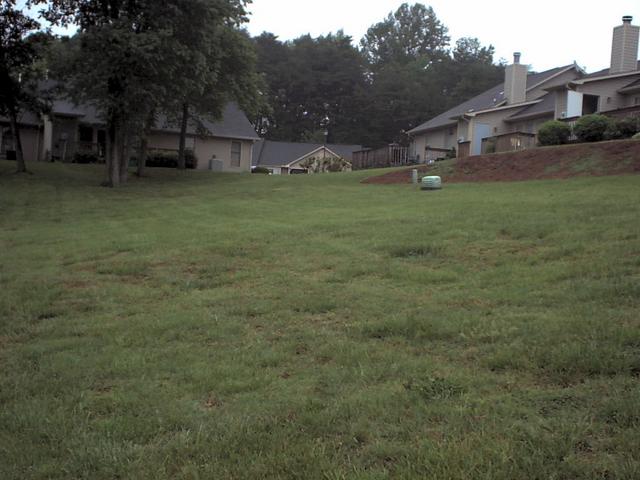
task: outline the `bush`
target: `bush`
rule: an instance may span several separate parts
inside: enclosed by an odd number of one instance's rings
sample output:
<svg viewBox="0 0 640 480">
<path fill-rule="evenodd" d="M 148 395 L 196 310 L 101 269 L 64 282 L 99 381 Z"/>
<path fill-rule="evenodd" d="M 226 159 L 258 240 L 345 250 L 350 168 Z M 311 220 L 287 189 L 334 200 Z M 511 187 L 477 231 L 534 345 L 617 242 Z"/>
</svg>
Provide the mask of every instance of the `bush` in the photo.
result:
<svg viewBox="0 0 640 480">
<path fill-rule="evenodd" d="M 617 119 L 614 123 L 617 129 L 620 138 L 629 138 L 633 137 L 636 133 L 640 132 L 640 118 L 632 117 L 626 117 L 624 118 Z"/>
<path fill-rule="evenodd" d="M 99 156 L 97 154 L 93 153 L 76 153 L 74 160 L 74 163 L 80 164 L 84 164 L 99 163 L 101 160 Z"/>
<path fill-rule="evenodd" d="M 177 168 L 178 162 L 178 152 L 176 151 L 151 150 L 148 154 L 146 165 L 147 167 L 168 168 Z M 186 168 L 194 170 L 196 161 L 194 153 L 190 150 L 185 150 L 185 158 Z"/>
<path fill-rule="evenodd" d="M 538 131 L 538 143 L 543 146 L 554 145 L 559 145 L 567 143 L 571 134 L 571 130 L 568 124 L 557 120 L 553 120 L 545 122 L 541 125 Z"/>
<path fill-rule="evenodd" d="M 252 173 L 257 174 L 269 174 L 270 172 L 271 171 L 267 168 L 258 166 L 252 169 Z"/>
<path fill-rule="evenodd" d="M 573 130 L 579 141 L 584 142 L 595 142 L 604 140 L 608 129 L 612 131 L 610 127 L 612 120 L 603 115 L 595 114 L 582 116 L 576 123 Z"/>
<path fill-rule="evenodd" d="M 636 134 L 631 138 L 634 140 L 640 140 L 640 133 L 638 133 Z"/>
</svg>

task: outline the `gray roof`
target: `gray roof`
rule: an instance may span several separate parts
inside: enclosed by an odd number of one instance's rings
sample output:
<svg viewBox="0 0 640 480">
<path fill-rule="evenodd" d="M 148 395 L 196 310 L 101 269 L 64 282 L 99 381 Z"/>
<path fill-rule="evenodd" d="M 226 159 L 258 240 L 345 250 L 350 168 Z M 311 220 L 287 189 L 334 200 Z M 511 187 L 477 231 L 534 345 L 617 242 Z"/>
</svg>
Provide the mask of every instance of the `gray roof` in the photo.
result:
<svg viewBox="0 0 640 480">
<path fill-rule="evenodd" d="M 505 100 L 504 93 L 504 82 L 496 86 L 439 115 L 411 130 L 407 133 L 416 133 L 432 129 L 442 128 L 443 127 L 456 124 L 452 118 L 461 116 L 465 113 L 484 110 L 494 108 L 498 106 Z M 574 65 L 572 64 L 538 73 L 529 73 L 527 79 L 527 88 L 530 88 L 538 84 L 547 80 L 562 71 Z"/>
<path fill-rule="evenodd" d="M 38 127 L 41 123 L 40 118 L 35 114 L 29 111 L 21 112 L 18 116 L 18 123 L 25 126 L 33 126 Z M 0 123 L 9 123 L 10 121 L 8 117 L 0 116 Z"/>
<path fill-rule="evenodd" d="M 584 76 L 582 79 L 591 79 L 601 77 L 606 77 L 610 75 L 610 70 L 611 69 L 608 68 L 601 70 Z M 636 73 L 640 73 L 640 61 L 638 61 L 636 71 Z M 621 73 L 635 73 L 632 71 L 630 72 L 618 72 Z"/>
<path fill-rule="evenodd" d="M 554 93 L 548 93 L 543 96 L 540 102 L 526 107 L 518 111 L 506 119 L 507 122 L 521 120 L 543 116 L 550 114 L 553 115 L 555 111 L 555 97 Z"/>
<path fill-rule="evenodd" d="M 254 145 L 252 164 L 254 166 L 283 166 L 301 158 L 323 146 L 323 144 L 317 143 L 301 143 L 261 140 Z M 326 147 L 333 152 L 348 161 L 352 160 L 353 152 L 362 150 L 362 145 L 357 145 L 327 144 Z"/>
<path fill-rule="evenodd" d="M 205 134 L 216 137 L 246 139 L 258 140 L 259 138 L 253 127 L 245 115 L 236 103 L 231 102 L 226 105 L 224 110 L 222 119 L 218 121 L 213 121 L 203 120 L 199 123 L 206 130 Z M 158 130 L 166 132 L 179 133 L 180 129 L 179 126 L 167 121 L 166 116 L 158 117 L 155 128 Z M 187 134 L 196 135 L 202 133 L 198 123 L 192 120 L 188 123 Z"/>
<path fill-rule="evenodd" d="M 222 119 L 214 122 L 205 120 L 199 123 L 205 129 L 204 133 L 198 126 L 198 122 L 193 121 L 189 122 L 187 133 L 194 135 L 203 133 L 204 135 L 217 137 L 258 140 L 259 138 L 246 116 L 235 102 L 229 102 L 224 109 Z M 66 98 L 60 97 L 54 100 L 52 104 L 52 111 L 54 115 L 77 118 L 82 123 L 96 125 L 101 125 L 105 123 L 99 111 L 95 106 L 88 104 L 78 105 Z M 158 116 L 155 127 L 157 131 L 179 133 L 180 128 L 166 121 L 166 116 Z M 28 125 L 40 125 L 41 121 L 35 113 L 25 112 L 19 122 Z M 45 87 L 52 88 L 56 84 L 52 82 L 48 82 Z"/>
</svg>

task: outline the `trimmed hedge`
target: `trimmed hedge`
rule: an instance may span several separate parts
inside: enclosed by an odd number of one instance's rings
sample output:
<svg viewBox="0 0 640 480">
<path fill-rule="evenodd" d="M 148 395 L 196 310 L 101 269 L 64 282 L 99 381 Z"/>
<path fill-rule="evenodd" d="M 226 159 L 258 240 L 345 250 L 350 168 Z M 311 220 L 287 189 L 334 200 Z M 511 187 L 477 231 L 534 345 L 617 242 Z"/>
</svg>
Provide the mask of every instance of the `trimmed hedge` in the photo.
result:
<svg viewBox="0 0 640 480">
<path fill-rule="evenodd" d="M 546 122 L 541 125 L 538 131 L 538 141 L 541 146 L 555 145 L 559 145 L 567 143 L 571 134 L 571 129 L 569 125 L 563 122 L 556 120 L 552 120 Z"/>
<path fill-rule="evenodd" d="M 595 114 L 590 114 L 582 117 L 578 119 L 573 129 L 573 131 L 577 138 L 581 142 L 597 142 L 606 139 L 607 131 L 611 132 L 613 120 L 603 115 Z"/>
<path fill-rule="evenodd" d="M 168 151 L 150 150 L 147 157 L 146 167 L 167 168 L 177 168 L 178 164 L 178 151 Z M 191 169 L 195 168 L 196 161 L 194 153 L 190 150 L 185 150 L 185 158 L 186 168 Z"/>
</svg>

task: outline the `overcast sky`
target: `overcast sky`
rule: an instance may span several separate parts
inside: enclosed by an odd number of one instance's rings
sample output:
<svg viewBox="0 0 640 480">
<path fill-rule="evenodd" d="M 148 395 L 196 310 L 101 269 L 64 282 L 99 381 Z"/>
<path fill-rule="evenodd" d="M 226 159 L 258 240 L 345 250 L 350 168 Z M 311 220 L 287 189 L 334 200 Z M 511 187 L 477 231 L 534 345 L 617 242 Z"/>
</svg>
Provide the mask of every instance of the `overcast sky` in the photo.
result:
<svg viewBox="0 0 640 480">
<path fill-rule="evenodd" d="M 453 41 L 461 37 L 477 37 L 484 45 L 493 44 L 496 48 L 496 60 L 503 57 L 511 62 L 513 51 L 522 51 L 522 61 L 539 71 L 571 63 L 575 60 L 589 71 L 609 67 L 613 26 L 620 24 L 622 15 L 633 15 L 635 25 L 640 24 L 640 0 L 555 0 L 503 1 L 493 0 L 471 1 L 432 0 L 421 2 L 433 7 L 438 17 L 448 28 Z M 254 0 L 249 9 L 252 13 L 248 29 L 253 36 L 267 31 L 278 35 L 281 40 L 292 39 L 307 33 L 317 36 L 343 29 L 357 43 L 371 25 L 381 20 L 402 4 L 402 0 Z"/>
</svg>

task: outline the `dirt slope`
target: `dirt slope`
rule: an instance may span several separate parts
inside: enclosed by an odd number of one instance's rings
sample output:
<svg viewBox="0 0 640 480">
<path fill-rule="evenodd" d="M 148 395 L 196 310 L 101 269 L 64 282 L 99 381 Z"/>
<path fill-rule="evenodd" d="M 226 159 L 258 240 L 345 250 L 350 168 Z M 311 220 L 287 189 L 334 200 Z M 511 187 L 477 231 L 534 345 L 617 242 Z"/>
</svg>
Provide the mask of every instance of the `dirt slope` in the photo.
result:
<svg viewBox="0 0 640 480">
<path fill-rule="evenodd" d="M 432 174 L 442 176 L 445 182 L 468 182 L 513 181 L 540 179 L 567 178 L 575 176 L 595 176 L 640 173 L 640 141 L 627 140 L 553 147 L 538 148 L 522 151 L 469 157 L 449 162 L 440 162 L 431 167 L 419 166 L 420 174 Z M 382 184 L 411 183 L 411 167 L 382 175 L 365 179 L 362 183 Z"/>
</svg>

